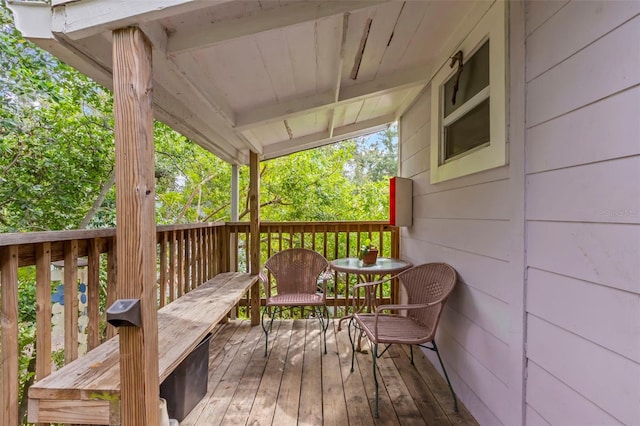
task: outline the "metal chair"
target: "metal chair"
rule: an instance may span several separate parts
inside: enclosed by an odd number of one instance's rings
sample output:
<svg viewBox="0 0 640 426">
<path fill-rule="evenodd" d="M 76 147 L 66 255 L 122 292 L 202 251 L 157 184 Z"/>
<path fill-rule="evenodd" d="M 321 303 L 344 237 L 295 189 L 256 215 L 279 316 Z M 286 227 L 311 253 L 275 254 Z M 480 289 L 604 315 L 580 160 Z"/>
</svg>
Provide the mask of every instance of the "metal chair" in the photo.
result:
<svg viewBox="0 0 640 426">
<path fill-rule="evenodd" d="M 295 248 L 278 252 L 268 259 L 259 275 L 263 283 L 266 296 L 266 302 L 262 313 L 261 322 L 265 335 L 265 356 L 267 356 L 268 348 L 268 335 L 271 330 L 274 316 L 285 308 L 301 307 L 303 315 L 306 307 L 311 308 L 314 314 L 319 321 L 323 333 L 324 347 L 324 353 L 327 353 L 326 333 L 329 322 L 329 314 L 326 304 L 326 280 L 331 276 L 329 272 L 329 263 L 324 256 L 312 250 L 301 248 Z"/>
<path fill-rule="evenodd" d="M 414 365 L 413 354 L 413 344 L 435 351 L 450 389 L 453 399 L 455 412 L 458 412 L 457 399 L 435 342 L 435 334 L 444 305 L 457 280 L 456 271 L 449 265 L 442 263 L 430 263 L 413 267 L 387 279 L 355 285 L 353 291 L 370 286 L 377 286 L 396 277 L 405 290 L 407 303 L 376 306 L 374 313 L 355 313 L 349 323 L 349 336 L 352 347 L 352 360 L 351 371 L 354 372 L 355 344 L 358 333 L 364 333 L 368 338 L 372 346 L 373 370 L 376 400 L 375 405 L 375 416 L 379 418 L 379 397 L 377 371 L 377 361 L 389 348 L 393 344 L 409 344 L 411 353 L 411 364 Z M 387 345 L 382 352 L 378 353 L 378 344 Z"/>
</svg>

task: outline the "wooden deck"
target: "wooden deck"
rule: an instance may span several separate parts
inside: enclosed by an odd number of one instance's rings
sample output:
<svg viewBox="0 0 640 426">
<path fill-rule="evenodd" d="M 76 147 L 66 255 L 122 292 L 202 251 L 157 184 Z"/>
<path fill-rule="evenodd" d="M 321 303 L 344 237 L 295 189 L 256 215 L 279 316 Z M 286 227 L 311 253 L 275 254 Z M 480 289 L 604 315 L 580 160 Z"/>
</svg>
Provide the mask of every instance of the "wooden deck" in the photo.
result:
<svg viewBox="0 0 640 426">
<path fill-rule="evenodd" d="M 371 354 L 357 353 L 354 373 L 350 372 L 351 348 L 346 330 L 335 333 L 335 324 L 331 324 L 327 333 L 328 354 L 321 354 L 318 322 L 311 320 L 283 320 L 274 322 L 274 330 L 270 335 L 269 356 L 264 358 L 264 335 L 261 327 L 251 327 L 247 321 L 232 321 L 220 327 L 215 337 L 211 340 L 208 393 L 183 421 L 181 425 L 318 425 L 477 425 L 475 421 L 460 403 L 460 413 L 455 413 L 447 385 L 421 353 L 416 351 L 416 368 L 411 366 L 407 348 L 395 345 L 379 360 L 380 382 L 380 419 L 374 419 L 372 415 L 374 393 Z"/>
</svg>

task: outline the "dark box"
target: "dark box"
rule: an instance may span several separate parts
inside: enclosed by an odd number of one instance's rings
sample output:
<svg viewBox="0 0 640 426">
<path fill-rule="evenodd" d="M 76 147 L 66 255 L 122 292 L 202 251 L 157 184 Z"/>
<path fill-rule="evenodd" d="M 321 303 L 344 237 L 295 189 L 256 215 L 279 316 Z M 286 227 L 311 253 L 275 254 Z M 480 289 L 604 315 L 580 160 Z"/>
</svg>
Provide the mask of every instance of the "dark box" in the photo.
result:
<svg viewBox="0 0 640 426">
<path fill-rule="evenodd" d="M 166 399 L 169 418 L 181 421 L 185 418 L 200 400 L 205 396 L 207 391 L 208 377 L 209 343 L 212 335 L 208 334 L 163 382 L 160 386 L 160 397 Z"/>
</svg>

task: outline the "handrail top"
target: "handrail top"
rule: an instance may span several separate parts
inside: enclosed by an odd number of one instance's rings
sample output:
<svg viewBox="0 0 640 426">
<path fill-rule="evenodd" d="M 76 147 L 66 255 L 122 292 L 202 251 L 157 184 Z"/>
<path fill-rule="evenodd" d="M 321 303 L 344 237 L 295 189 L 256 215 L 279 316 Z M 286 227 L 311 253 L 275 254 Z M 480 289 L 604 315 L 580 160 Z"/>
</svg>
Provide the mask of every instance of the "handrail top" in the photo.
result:
<svg viewBox="0 0 640 426">
<path fill-rule="evenodd" d="M 99 229 L 85 229 L 31 232 L 9 233 L 0 233 L 0 247 L 16 245 L 22 245 L 75 240 L 85 240 L 97 238 L 104 238 L 115 237 L 116 233 L 116 228 L 101 228 Z M 289 221 L 285 222 L 275 221 L 262 221 L 261 226 L 269 227 L 276 226 L 313 226 L 317 227 L 330 226 L 369 225 L 375 226 L 384 225 L 392 227 L 388 222 L 384 220 L 378 221 Z M 162 232 L 209 228 L 227 226 L 249 226 L 249 222 L 209 222 L 182 224 L 162 225 L 156 225 L 156 232 Z"/>
<path fill-rule="evenodd" d="M 102 228 L 98 229 L 81 229 L 71 230 L 49 231 L 10 233 L 0 233 L 0 247 L 6 246 L 17 245 L 34 244 L 48 242 L 53 242 L 99 238 L 115 237 L 116 233 L 116 228 Z M 224 226 L 226 222 L 204 222 L 200 223 L 161 225 L 156 226 L 156 232 L 162 232 L 217 227 Z"/>
</svg>

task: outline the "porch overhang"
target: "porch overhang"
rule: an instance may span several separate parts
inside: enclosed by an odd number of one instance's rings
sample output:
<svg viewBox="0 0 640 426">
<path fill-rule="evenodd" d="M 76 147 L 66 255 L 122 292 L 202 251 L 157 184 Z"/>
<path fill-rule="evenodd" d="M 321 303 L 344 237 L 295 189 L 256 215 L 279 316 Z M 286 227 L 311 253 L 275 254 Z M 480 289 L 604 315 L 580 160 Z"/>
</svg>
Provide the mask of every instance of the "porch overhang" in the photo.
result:
<svg viewBox="0 0 640 426">
<path fill-rule="evenodd" d="M 153 97 L 155 117 L 231 164 L 248 164 L 249 150 L 267 159 L 378 131 L 398 119 L 426 85 L 451 47 L 448 39 L 454 29 L 464 24 L 464 18 L 478 2 L 328 1 L 292 1 L 268 2 L 229 0 L 163 0 L 138 2 L 105 0 L 58 0 L 51 3 L 10 0 L 9 5 L 15 15 L 17 26 L 24 36 L 109 89 L 113 86 L 112 31 L 127 26 L 139 26 L 153 45 Z"/>
</svg>

